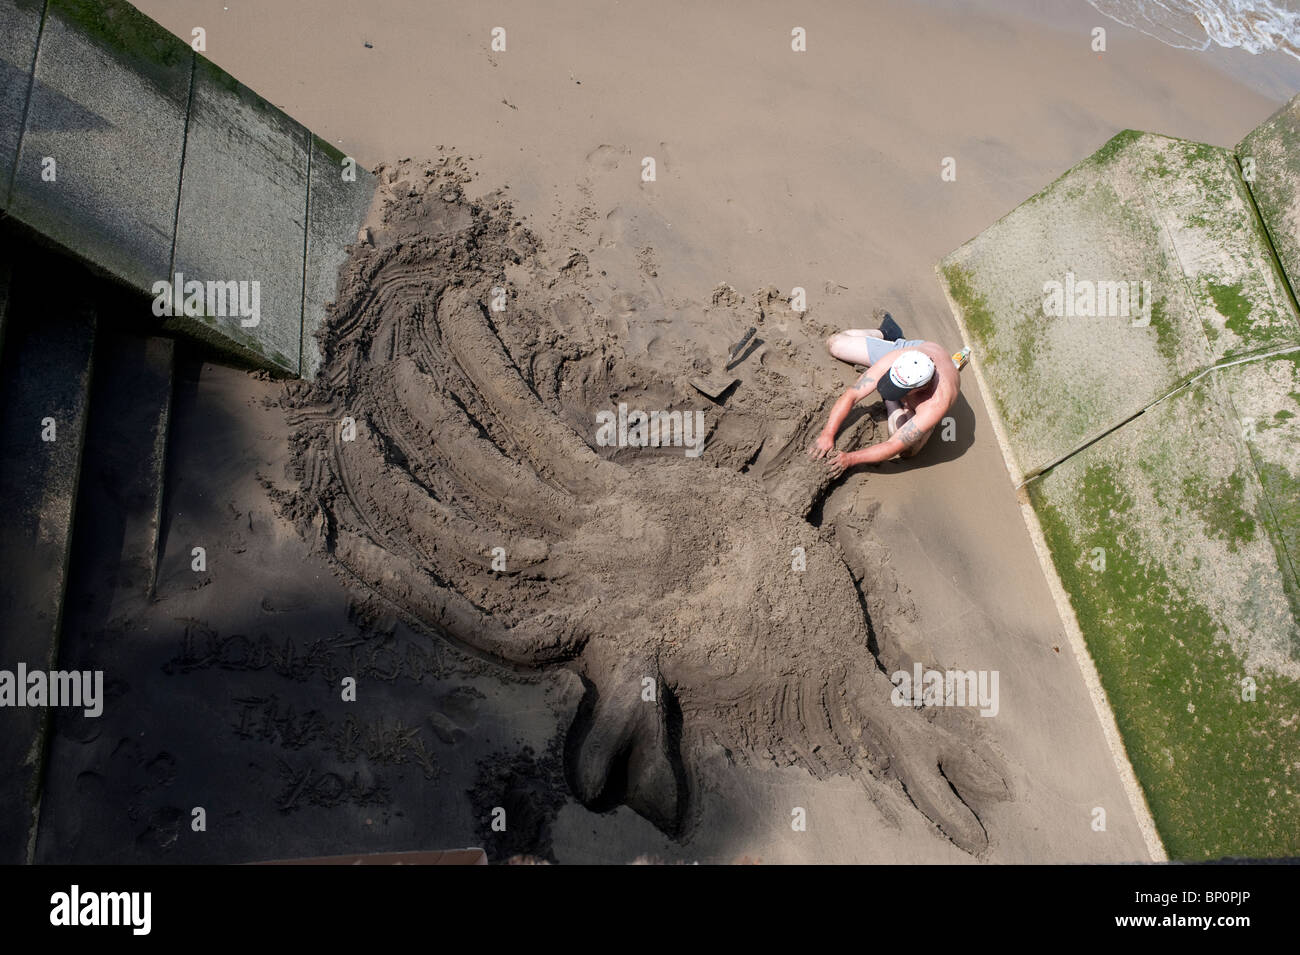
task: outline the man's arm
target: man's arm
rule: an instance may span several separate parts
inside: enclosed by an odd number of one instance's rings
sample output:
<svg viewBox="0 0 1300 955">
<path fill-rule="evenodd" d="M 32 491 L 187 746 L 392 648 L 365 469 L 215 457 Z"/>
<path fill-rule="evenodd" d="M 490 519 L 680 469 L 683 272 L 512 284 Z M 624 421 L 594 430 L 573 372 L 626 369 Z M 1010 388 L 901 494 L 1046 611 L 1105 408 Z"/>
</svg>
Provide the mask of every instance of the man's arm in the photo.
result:
<svg viewBox="0 0 1300 955">
<path fill-rule="evenodd" d="M 886 359 L 873 365 L 864 372 L 853 386 L 847 389 L 837 401 L 831 410 L 827 424 L 820 433 L 815 443 L 809 449 L 809 454 L 815 458 L 820 458 L 833 449 L 835 439 L 844 422 L 854 405 L 874 392 L 878 381 L 887 372 L 891 362 Z"/>
<path fill-rule="evenodd" d="M 923 407 L 907 421 L 887 440 L 860 451 L 848 454 L 848 465 L 880 463 L 904 452 L 922 440 L 925 434 L 938 424 L 943 412 L 942 410 Z"/>
</svg>

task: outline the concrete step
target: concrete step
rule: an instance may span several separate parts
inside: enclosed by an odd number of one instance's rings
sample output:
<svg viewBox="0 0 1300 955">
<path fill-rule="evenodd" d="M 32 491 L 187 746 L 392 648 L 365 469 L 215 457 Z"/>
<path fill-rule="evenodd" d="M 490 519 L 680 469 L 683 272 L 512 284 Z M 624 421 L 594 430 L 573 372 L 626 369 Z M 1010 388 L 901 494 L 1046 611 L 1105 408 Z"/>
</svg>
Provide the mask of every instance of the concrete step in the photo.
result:
<svg viewBox="0 0 1300 955">
<path fill-rule="evenodd" d="M 172 405 L 174 340 L 111 328 L 111 315 L 103 315 L 95 359 L 95 373 L 80 483 L 78 516 L 74 533 L 64 633 L 64 645 L 71 646 L 83 637 L 95 638 L 111 622 L 152 595 L 156 572 L 167 441 Z"/>
<path fill-rule="evenodd" d="M 59 670 L 85 672 L 103 668 L 102 657 L 95 657 L 95 647 L 132 628 L 152 599 L 157 566 L 168 439 L 172 408 L 175 341 L 123 328 L 122 316 L 107 302 L 100 317 L 90 401 L 59 644 Z M 48 853 L 48 825 L 60 808 L 46 793 L 71 752 L 81 755 L 84 742 L 99 735 L 99 721 L 74 708 L 53 710 L 46 733 L 49 770 L 43 775 L 40 825 L 35 860 Z"/>
<path fill-rule="evenodd" d="M 6 341 L 0 368 L 0 401 L 5 427 L 0 432 L 0 499 L 6 503 L 6 519 L 0 526 L 0 669 L 15 673 L 20 663 L 30 671 L 55 669 L 78 485 L 87 420 L 97 318 L 88 293 L 93 283 L 88 274 L 47 257 L 15 263 L 6 319 Z M 30 862 L 39 807 L 41 769 L 49 712 L 46 707 L 0 706 L 0 802 L 7 810 L 0 818 L 0 863 Z"/>
</svg>

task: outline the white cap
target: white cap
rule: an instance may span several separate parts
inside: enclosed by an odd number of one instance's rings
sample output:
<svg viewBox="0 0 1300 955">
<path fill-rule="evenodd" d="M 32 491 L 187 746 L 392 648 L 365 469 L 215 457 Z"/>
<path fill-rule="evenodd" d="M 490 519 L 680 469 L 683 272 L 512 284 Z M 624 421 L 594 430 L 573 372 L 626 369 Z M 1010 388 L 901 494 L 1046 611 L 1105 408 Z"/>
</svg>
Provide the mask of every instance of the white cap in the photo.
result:
<svg viewBox="0 0 1300 955">
<path fill-rule="evenodd" d="M 909 390 L 923 386 L 931 380 L 935 370 L 935 365 L 929 357 L 917 350 L 908 350 L 901 353 L 890 366 L 889 377 L 894 386 Z"/>
</svg>

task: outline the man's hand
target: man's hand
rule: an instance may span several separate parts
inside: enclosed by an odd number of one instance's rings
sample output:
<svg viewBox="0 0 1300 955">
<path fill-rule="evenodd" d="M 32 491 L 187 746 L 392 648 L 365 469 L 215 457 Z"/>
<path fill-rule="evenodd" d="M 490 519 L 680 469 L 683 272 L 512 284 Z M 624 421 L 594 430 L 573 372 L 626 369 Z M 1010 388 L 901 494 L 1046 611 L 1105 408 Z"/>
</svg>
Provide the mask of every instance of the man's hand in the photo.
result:
<svg viewBox="0 0 1300 955">
<path fill-rule="evenodd" d="M 834 449 L 834 437 L 823 431 L 817 438 L 813 445 L 809 447 L 808 452 L 809 456 L 815 459 L 823 458 Z"/>
<path fill-rule="evenodd" d="M 827 459 L 827 465 L 832 478 L 838 478 L 844 471 L 858 463 L 853 454 L 846 452 L 837 452 Z"/>
</svg>

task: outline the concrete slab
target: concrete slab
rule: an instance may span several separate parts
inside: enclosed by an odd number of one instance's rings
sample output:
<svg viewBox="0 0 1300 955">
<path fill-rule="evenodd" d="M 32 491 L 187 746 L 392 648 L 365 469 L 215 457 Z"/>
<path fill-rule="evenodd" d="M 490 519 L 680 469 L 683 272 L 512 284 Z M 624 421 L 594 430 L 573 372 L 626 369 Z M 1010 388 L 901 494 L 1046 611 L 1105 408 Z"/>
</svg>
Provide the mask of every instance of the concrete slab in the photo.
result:
<svg viewBox="0 0 1300 955">
<path fill-rule="evenodd" d="M 375 178 L 363 168 L 345 166 L 343 153 L 314 135 L 312 143 L 307 239 L 306 276 L 303 303 L 303 313 L 301 377 L 313 379 L 322 359 L 315 333 L 326 317 L 326 305 L 336 300 L 339 270 L 347 256 L 347 247 L 355 242 L 374 195 L 376 185 Z"/>
<path fill-rule="evenodd" d="M 45 0 L 5 0 L 0 5 L 0 210 L 7 209 L 9 202 L 10 186 L 17 157 L 34 66 L 37 46 Z"/>
<path fill-rule="evenodd" d="M 1300 411 L 1300 381 L 1294 361 L 1279 357 L 1212 372 L 1027 485 L 1053 559 L 1093 657 L 1133 764 L 1171 859 L 1209 859 L 1227 856 L 1293 856 L 1300 852 L 1300 721 L 1300 626 L 1286 542 L 1294 542 L 1295 526 L 1278 538 L 1279 519 L 1294 511 L 1300 462 L 1294 423 Z M 1244 408 L 1258 416 L 1248 427 Z"/>
<path fill-rule="evenodd" d="M 66 574 L 85 431 L 96 319 L 87 306 L 79 301 L 65 271 L 61 275 L 60 308 L 52 314 L 45 292 L 54 275 L 27 274 L 12 303 L 0 388 L 8 426 L 0 436 L 0 492 L 6 502 L 6 517 L 0 533 L 0 668 L 15 671 L 19 662 L 31 670 L 50 670 L 56 666 Z M 9 808 L 0 821 L 0 861 L 10 864 L 28 861 L 39 805 L 39 783 L 48 713 L 46 707 L 0 707 L 0 804 Z"/>
<path fill-rule="evenodd" d="M 1300 320 L 1230 150 L 1130 130 L 1113 138 L 1107 145 L 941 262 L 940 272 L 979 369 L 999 411 L 1017 482 L 1108 430 L 1216 361 L 1300 341 Z"/>
<path fill-rule="evenodd" d="M 206 328 L 232 340 L 254 360 L 296 375 L 300 366 L 308 168 L 308 133 L 304 128 L 210 62 L 198 56 L 189 119 L 173 270 L 198 281 L 257 283 L 259 314 L 245 318 L 227 307 L 226 314 L 208 314 L 196 319 L 175 320 L 174 324 L 201 335 Z"/>
<path fill-rule="evenodd" d="M 133 287 L 146 289 L 167 274 L 170 262 L 193 54 L 188 46 L 120 0 L 50 0 L 36 62 L 34 81 L 10 203 L 10 214 Z M 57 178 L 52 182 L 42 179 L 44 157 L 54 158 Z"/>
<path fill-rule="evenodd" d="M 1263 221 L 1271 236 L 1279 259 L 1293 286 L 1300 280 L 1300 96 L 1296 96 L 1284 107 L 1245 137 L 1237 147 L 1236 152 Z"/>
</svg>

